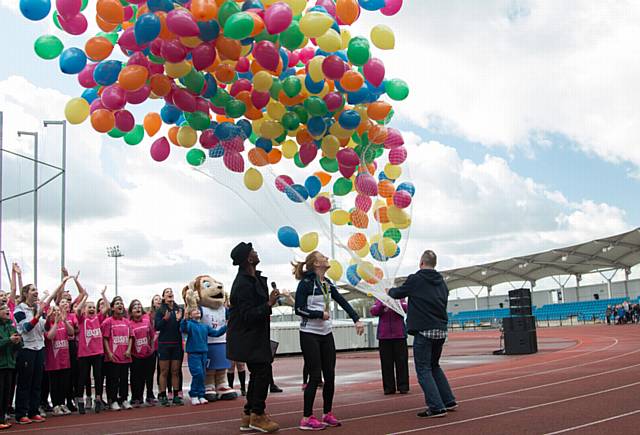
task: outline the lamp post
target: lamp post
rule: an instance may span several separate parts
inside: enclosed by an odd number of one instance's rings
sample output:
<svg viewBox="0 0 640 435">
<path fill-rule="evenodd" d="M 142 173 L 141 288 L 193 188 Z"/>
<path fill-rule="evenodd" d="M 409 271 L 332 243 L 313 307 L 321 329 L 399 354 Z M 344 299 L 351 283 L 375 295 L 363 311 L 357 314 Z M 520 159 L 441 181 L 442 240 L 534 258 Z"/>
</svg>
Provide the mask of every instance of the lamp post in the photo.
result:
<svg viewBox="0 0 640 435">
<path fill-rule="evenodd" d="M 120 249 L 118 244 L 117 246 L 107 247 L 107 256 L 115 259 L 115 295 L 118 296 L 118 258 L 123 257 L 124 255 Z"/>
<path fill-rule="evenodd" d="M 34 207 L 33 216 L 34 214 L 33 223 L 33 241 L 34 283 L 37 288 L 38 274 L 38 258 L 37 254 L 38 236 L 38 132 L 33 132 L 17 131 L 18 137 L 25 136 L 30 136 L 34 137 L 34 175 L 33 188 L 34 198 L 33 209 Z"/>
</svg>

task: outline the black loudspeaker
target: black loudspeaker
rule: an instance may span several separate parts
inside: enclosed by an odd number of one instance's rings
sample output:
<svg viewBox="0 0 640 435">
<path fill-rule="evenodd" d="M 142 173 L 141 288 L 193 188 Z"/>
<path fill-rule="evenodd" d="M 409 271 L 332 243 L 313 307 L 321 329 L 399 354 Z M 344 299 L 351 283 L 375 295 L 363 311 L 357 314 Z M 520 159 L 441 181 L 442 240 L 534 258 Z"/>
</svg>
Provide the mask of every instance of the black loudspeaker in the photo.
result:
<svg viewBox="0 0 640 435">
<path fill-rule="evenodd" d="M 503 318 L 502 324 L 505 334 L 512 331 L 517 332 L 524 332 L 534 330 L 536 329 L 536 322 L 534 316 L 529 315 L 527 316 L 511 317 L 507 317 Z"/>
<path fill-rule="evenodd" d="M 593 294 L 594 300 L 599 300 L 599 295 L 600 294 L 597 293 Z"/>
<path fill-rule="evenodd" d="M 510 311 L 510 315 L 515 316 L 527 316 L 532 314 L 531 299 L 531 293 L 529 289 L 515 289 L 508 292 Z"/>
<path fill-rule="evenodd" d="M 517 299 L 526 298 L 531 299 L 531 294 L 530 289 L 525 288 L 510 290 L 508 294 L 509 299 Z"/>
<path fill-rule="evenodd" d="M 525 331 L 510 331 L 504 330 L 504 336 L 505 354 L 509 355 L 530 354 L 537 352 L 537 335 L 535 330 Z"/>
</svg>

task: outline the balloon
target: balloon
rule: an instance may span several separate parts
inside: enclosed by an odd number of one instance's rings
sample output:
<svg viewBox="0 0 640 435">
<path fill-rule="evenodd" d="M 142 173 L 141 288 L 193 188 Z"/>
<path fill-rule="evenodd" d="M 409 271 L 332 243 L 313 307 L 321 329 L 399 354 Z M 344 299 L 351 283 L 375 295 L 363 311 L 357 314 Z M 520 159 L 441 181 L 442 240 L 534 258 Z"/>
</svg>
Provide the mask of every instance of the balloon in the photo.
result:
<svg viewBox="0 0 640 435">
<path fill-rule="evenodd" d="M 382 24 L 374 26 L 371 30 L 370 37 L 373 44 L 378 48 L 384 50 L 392 50 L 395 46 L 395 36 L 391 28 Z"/>
<path fill-rule="evenodd" d="M 160 162 L 166 160 L 169 155 L 170 151 L 170 146 L 169 142 L 164 136 L 154 141 L 150 149 L 150 153 L 153 160 Z"/>
<path fill-rule="evenodd" d="M 96 6 L 96 11 L 98 16 L 107 23 L 118 24 L 122 23 L 124 20 L 124 8 L 119 0 L 98 0 Z"/>
<path fill-rule="evenodd" d="M 120 71 L 118 78 L 118 82 L 120 87 L 128 91 L 134 91 L 138 90 L 143 87 L 146 83 L 148 76 L 148 69 L 143 66 L 137 65 L 128 65 Z"/>
<path fill-rule="evenodd" d="M 306 13 L 300 20 L 300 31 L 306 36 L 310 38 L 316 38 L 321 36 L 333 25 L 334 21 L 330 15 L 315 11 Z"/>
<path fill-rule="evenodd" d="M 95 68 L 93 73 L 93 77 L 96 83 L 103 86 L 107 86 L 112 84 L 116 82 L 122 67 L 121 61 L 111 60 L 99 62 Z"/>
<path fill-rule="evenodd" d="M 354 110 L 344 110 L 340 115 L 338 121 L 341 127 L 346 128 L 344 129 L 350 130 L 354 129 L 360 124 L 361 120 L 360 114 Z"/>
<path fill-rule="evenodd" d="M 305 234 L 301 237 L 299 242 L 300 248 L 304 253 L 309 253 L 313 251 L 317 248 L 319 241 L 318 232 L 310 232 Z"/>
<path fill-rule="evenodd" d="M 348 25 L 352 24 L 358 19 L 360 12 L 360 7 L 357 0 L 336 0 L 336 13 L 338 18 L 344 23 Z"/>
<path fill-rule="evenodd" d="M 406 191 L 412 196 L 412 198 L 415 193 L 415 189 L 414 185 L 410 182 L 404 182 L 399 185 L 398 184 L 397 190 L 400 191 Z"/>
<path fill-rule="evenodd" d="M 46 60 L 50 60 L 55 58 L 59 56 L 62 51 L 64 47 L 60 39 L 53 35 L 42 35 L 36 39 L 34 45 L 34 49 L 37 55 L 41 58 Z"/>
<path fill-rule="evenodd" d="M 139 125 L 134 125 L 136 126 L 123 136 L 125 141 L 128 145 L 138 145 L 143 140 L 144 136 L 144 131 L 143 127 Z"/>
<path fill-rule="evenodd" d="M 402 170 L 400 166 L 394 165 L 390 163 L 385 166 L 384 171 L 387 177 L 391 179 L 391 180 L 395 180 L 399 178 L 402 172 Z"/>
<path fill-rule="evenodd" d="M 300 246 L 300 242 L 299 237 L 296 231 L 292 227 L 286 226 L 282 226 L 284 227 L 279 228 L 277 233 L 278 239 L 284 246 L 292 248 L 296 248 Z"/>
<path fill-rule="evenodd" d="M 136 21 L 134 27 L 135 40 L 138 45 L 143 45 L 152 41 L 158 37 L 161 31 L 161 22 L 157 15 L 153 13 L 148 13 L 140 16 Z"/>
<path fill-rule="evenodd" d="M 357 264 L 353 264 L 347 268 L 346 274 L 348 282 L 353 286 L 355 286 L 363 279 L 358 275 L 357 268 Z"/>
<path fill-rule="evenodd" d="M 350 40 L 347 51 L 347 55 L 350 62 L 355 65 L 360 66 L 364 65 L 368 61 L 370 57 L 370 48 L 369 43 L 367 39 L 362 37 L 355 37 Z"/>
<path fill-rule="evenodd" d="M 392 99 L 398 101 L 404 100 L 409 95 L 409 89 L 407 83 L 400 79 L 393 79 L 385 82 L 385 88 L 388 96 Z"/>
<path fill-rule="evenodd" d="M 166 21 L 167 27 L 169 31 L 181 37 L 199 36 L 200 30 L 193 16 L 188 11 L 184 10 L 174 9 L 167 14 Z"/>
<path fill-rule="evenodd" d="M 94 129 L 99 132 L 105 133 L 111 130 L 115 125 L 115 118 L 114 114 L 110 111 L 105 109 L 99 109 L 91 113 L 91 123 Z"/>
<path fill-rule="evenodd" d="M 177 135 L 178 144 L 183 147 L 188 148 L 192 147 L 196 143 L 197 139 L 197 135 L 195 130 L 191 127 L 187 125 L 184 125 L 179 128 Z"/>
<path fill-rule="evenodd" d="M 385 68 L 383 62 L 380 60 L 375 58 L 371 58 L 364 64 L 363 69 L 364 76 L 367 81 L 376 87 L 380 86 L 383 82 L 385 74 Z"/>
<path fill-rule="evenodd" d="M 324 196 L 318 196 L 314 201 L 314 207 L 315 211 L 321 214 L 323 214 L 329 212 L 331 208 L 331 203 L 330 199 Z"/>
<path fill-rule="evenodd" d="M 253 55 L 256 60 L 261 66 L 267 70 L 274 70 L 277 68 L 280 61 L 280 57 L 278 51 L 276 47 L 272 42 L 268 41 L 259 41 L 254 47 L 253 51 Z"/>
<path fill-rule="evenodd" d="M 59 61 L 60 68 L 63 73 L 68 74 L 76 74 L 80 72 L 85 67 L 87 60 L 85 53 L 79 48 L 72 47 L 64 50 L 60 56 Z"/>
<path fill-rule="evenodd" d="M 226 21 L 224 25 L 224 36 L 231 39 L 240 40 L 249 37 L 253 31 L 254 27 L 254 21 L 251 15 L 245 12 L 240 12 L 230 16 Z"/>
<path fill-rule="evenodd" d="M 265 11 L 264 18 L 264 22 L 268 33 L 273 35 L 281 33 L 289 27 L 292 21 L 293 13 L 291 6 L 283 2 L 277 2 L 272 5 Z"/>
<path fill-rule="evenodd" d="M 19 5 L 20 10 L 23 15 L 26 18 L 33 21 L 38 21 L 43 19 L 47 16 L 51 9 L 51 4 L 50 0 L 20 0 Z"/>
<path fill-rule="evenodd" d="M 187 152 L 187 154 L 186 158 L 188 163 L 193 166 L 198 166 L 202 165 L 205 161 L 206 160 L 206 156 L 204 152 L 202 150 L 198 149 L 192 149 Z"/>
<path fill-rule="evenodd" d="M 262 187 L 263 183 L 263 176 L 259 171 L 254 168 L 249 168 L 244 175 L 244 183 L 247 188 L 252 191 L 257 191 Z"/>
<path fill-rule="evenodd" d="M 407 207 L 411 204 L 412 198 L 411 194 L 404 190 L 400 190 L 395 192 L 393 196 L 393 204 L 398 208 L 403 209 Z"/>
<path fill-rule="evenodd" d="M 309 197 L 313 198 L 318 195 L 322 187 L 322 185 L 320 179 L 314 175 L 309 177 L 305 180 L 305 187 L 308 191 Z"/>
<path fill-rule="evenodd" d="M 104 60 L 108 58 L 112 52 L 113 48 L 113 44 L 107 38 L 100 36 L 96 36 L 89 39 L 85 44 L 85 52 L 89 59 L 96 61 L 100 61 Z"/>
<path fill-rule="evenodd" d="M 394 15 L 401 9 L 403 2 L 403 0 L 386 0 L 385 6 L 382 8 L 380 10 L 383 15 L 390 16 Z"/>
<path fill-rule="evenodd" d="M 89 103 L 83 98 L 73 98 L 68 101 L 65 107 L 65 117 L 67 121 L 71 124 L 79 124 L 83 122 L 89 115 Z"/>
<path fill-rule="evenodd" d="M 342 279 L 343 271 L 342 265 L 337 261 L 335 260 L 330 260 L 329 263 L 330 267 L 327 271 L 326 274 L 332 281 L 336 282 Z"/>
<path fill-rule="evenodd" d="M 121 110 L 114 113 L 115 119 L 115 127 L 120 131 L 126 133 L 132 131 L 135 126 L 135 120 L 132 114 L 127 110 Z M 140 129 L 143 137 L 142 126 Z M 143 138 L 141 136 L 140 140 Z"/>
</svg>

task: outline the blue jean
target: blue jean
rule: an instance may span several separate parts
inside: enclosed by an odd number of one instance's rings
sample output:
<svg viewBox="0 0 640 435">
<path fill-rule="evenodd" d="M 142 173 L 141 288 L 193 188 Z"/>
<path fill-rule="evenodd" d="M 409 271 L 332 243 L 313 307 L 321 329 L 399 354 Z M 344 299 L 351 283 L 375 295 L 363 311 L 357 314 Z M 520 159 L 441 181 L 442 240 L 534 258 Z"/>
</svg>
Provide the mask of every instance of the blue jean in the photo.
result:
<svg viewBox="0 0 640 435">
<path fill-rule="evenodd" d="M 419 383 L 425 395 L 425 401 L 428 407 L 432 411 L 439 411 L 445 409 L 447 405 L 454 403 L 455 399 L 447 379 L 439 363 L 445 339 L 436 340 L 428 339 L 419 334 L 414 337 L 413 349 L 415 366 Z"/>
<path fill-rule="evenodd" d="M 208 357 L 206 352 L 188 353 L 188 365 L 192 380 L 189 395 L 192 398 L 205 398 L 205 384 L 204 384 L 207 361 Z"/>
</svg>

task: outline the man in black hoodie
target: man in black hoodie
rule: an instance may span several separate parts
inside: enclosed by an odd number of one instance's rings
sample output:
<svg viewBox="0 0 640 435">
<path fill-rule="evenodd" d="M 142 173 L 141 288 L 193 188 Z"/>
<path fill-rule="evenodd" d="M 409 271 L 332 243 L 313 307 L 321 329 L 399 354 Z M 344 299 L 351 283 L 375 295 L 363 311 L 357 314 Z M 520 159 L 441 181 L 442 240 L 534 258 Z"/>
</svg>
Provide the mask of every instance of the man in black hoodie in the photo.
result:
<svg viewBox="0 0 640 435">
<path fill-rule="evenodd" d="M 417 414 L 420 417 L 445 417 L 448 411 L 454 410 L 458 406 L 447 379 L 439 364 L 444 343 L 447 337 L 448 315 L 447 317 L 448 288 L 441 274 L 435 270 L 437 256 L 433 251 L 427 250 L 422 254 L 419 271 L 409 276 L 402 286 L 390 289 L 387 294 L 395 299 L 408 298 L 407 324 L 408 333 L 414 336 L 413 350 L 415 366 L 419 383 L 424 392 L 427 409 Z"/>
</svg>

